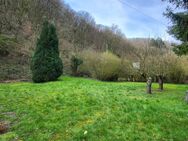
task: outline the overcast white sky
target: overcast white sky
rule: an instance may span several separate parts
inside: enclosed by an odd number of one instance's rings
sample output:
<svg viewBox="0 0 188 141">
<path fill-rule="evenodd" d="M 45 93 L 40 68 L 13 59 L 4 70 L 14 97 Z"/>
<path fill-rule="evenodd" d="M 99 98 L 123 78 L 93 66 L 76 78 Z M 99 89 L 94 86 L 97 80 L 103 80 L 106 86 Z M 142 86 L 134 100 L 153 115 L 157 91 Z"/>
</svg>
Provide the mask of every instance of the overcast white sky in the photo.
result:
<svg viewBox="0 0 188 141">
<path fill-rule="evenodd" d="M 163 16 L 163 12 L 165 11 L 167 5 L 163 2 L 160 0 L 64 0 L 70 7 L 76 11 L 86 11 L 90 13 L 94 18 L 97 24 L 101 24 L 105 25 L 110 26 L 114 24 L 118 25 L 119 27 L 125 35 L 125 36 L 129 38 L 138 37 L 161 37 L 166 40 L 173 40 L 167 32 L 167 27 L 169 23 L 169 21 Z"/>
</svg>

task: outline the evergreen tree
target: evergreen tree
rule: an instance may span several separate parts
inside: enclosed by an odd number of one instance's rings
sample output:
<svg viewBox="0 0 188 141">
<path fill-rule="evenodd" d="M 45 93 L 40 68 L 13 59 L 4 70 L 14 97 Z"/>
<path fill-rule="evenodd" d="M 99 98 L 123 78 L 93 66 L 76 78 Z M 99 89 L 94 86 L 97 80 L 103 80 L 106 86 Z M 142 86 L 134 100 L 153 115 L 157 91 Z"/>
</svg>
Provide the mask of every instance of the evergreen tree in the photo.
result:
<svg viewBox="0 0 188 141">
<path fill-rule="evenodd" d="M 31 67 L 32 73 L 32 78 L 34 82 L 38 83 L 42 82 L 53 81 L 57 79 L 62 73 L 63 67 L 62 61 L 59 56 L 58 42 L 58 38 L 56 33 L 56 29 L 54 25 L 49 23 L 50 22 L 44 22 L 44 23 L 40 37 L 37 42 L 36 50 L 32 59 Z"/>
<path fill-rule="evenodd" d="M 171 19 L 173 25 L 170 27 L 169 28 L 169 33 L 173 35 L 174 37 L 182 42 L 182 44 L 178 45 L 174 48 L 174 52 L 179 55 L 183 55 L 188 54 L 188 0 L 164 0 L 162 1 L 167 1 L 175 6 L 176 9 L 181 9 L 182 12 L 175 12 L 171 9 L 173 8 L 168 7 L 166 12 L 165 15 L 170 19 Z"/>
</svg>

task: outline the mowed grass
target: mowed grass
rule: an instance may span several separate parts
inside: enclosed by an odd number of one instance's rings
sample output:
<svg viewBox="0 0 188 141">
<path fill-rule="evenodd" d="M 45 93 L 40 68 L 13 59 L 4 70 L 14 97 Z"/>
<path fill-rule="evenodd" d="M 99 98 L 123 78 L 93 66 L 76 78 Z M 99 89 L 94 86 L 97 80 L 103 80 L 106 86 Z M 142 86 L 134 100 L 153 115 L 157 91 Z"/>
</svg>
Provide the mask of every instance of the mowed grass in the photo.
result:
<svg viewBox="0 0 188 141">
<path fill-rule="evenodd" d="M 147 95 L 145 92 L 145 83 L 117 83 L 103 82 L 81 78 L 63 77 L 59 80 L 60 81 L 40 84 L 26 83 L 20 83 L 0 84 L 0 120 L 11 122 L 9 132 L 6 133 L 0 136 L 0 140 L 10 141 L 15 139 L 17 141 L 188 141 L 188 105 L 184 102 L 185 92 L 188 88 L 187 85 L 166 84 L 164 92 L 160 92 L 157 90 L 158 84 L 153 84 L 153 95 Z"/>
</svg>

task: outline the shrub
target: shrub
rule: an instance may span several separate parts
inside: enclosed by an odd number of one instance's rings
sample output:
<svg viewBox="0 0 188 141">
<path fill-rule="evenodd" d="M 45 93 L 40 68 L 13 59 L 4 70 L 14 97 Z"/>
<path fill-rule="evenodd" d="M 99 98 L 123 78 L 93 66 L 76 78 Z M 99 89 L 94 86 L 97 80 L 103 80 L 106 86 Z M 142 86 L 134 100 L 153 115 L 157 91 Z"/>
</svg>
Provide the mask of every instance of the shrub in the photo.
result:
<svg viewBox="0 0 188 141">
<path fill-rule="evenodd" d="M 32 71 L 32 78 L 34 82 L 42 82 L 53 81 L 57 79 L 62 73 L 63 66 L 62 61 L 59 56 L 58 42 L 58 38 L 56 32 L 55 26 L 54 25 L 49 23 L 50 22 L 45 22 L 43 26 L 43 28 L 40 37 L 37 42 L 36 50 L 32 59 L 31 69 Z"/>
<path fill-rule="evenodd" d="M 81 68 L 81 71 L 87 72 L 94 78 L 105 81 L 116 81 L 118 78 L 118 74 L 120 69 L 120 65 L 121 63 L 120 58 L 119 58 L 115 55 L 109 52 L 100 53 L 93 51 L 89 50 L 91 51 L 84 51 L 81 56 L 82 56 L 83 62 L 84 62 Z"/>
<path fill-rule="evenodd" d="M 83 60 L 79 57 L 75 55 L 73 55 L 71 59 L 71 66 L 72 74 L 73 76 L 77 76 L 78 74 L 78 68 L 83 62 Z"/>
<path fill-rule="evenodd" d="M 121 61 L 121 66 L 119 74 L 119 76 L 121 79 L 128 80 L 128 81 L 133 80 L 138 72 L 133 68 L 133 64 L 132 61 L 125 58 L 122 58 Z"/>
<path fill-rule="evenodd" d="M 185 80 L 186 79 L 185 72 L 180 64 L 173 64 L 175 65 L 171 66 L 170 70 L 169 77 L 168 77 L 170 82 L 177 83 L 183 83 Z"/>
<path fill-rule="evenodd" d="M 167 66 L 168 71 L 167 74 L 167 80 L 168 82 L 177 83 L 183 83 L 185 81 L 186 77 L 186 67 L 185 63 L 181 63 L 183 62 L 183 58 L 179 57 L 178 57 L 174 54 L 168 54 L 167 58 L 166 59 L 168 63 Z"/>
<path fill-rule="evenodd" d="M 181 63 L 181 67 L 182 66 L 186 76 L 188 76 L 188 56 L 182 56 L 179 61 Z"/>
</svg>

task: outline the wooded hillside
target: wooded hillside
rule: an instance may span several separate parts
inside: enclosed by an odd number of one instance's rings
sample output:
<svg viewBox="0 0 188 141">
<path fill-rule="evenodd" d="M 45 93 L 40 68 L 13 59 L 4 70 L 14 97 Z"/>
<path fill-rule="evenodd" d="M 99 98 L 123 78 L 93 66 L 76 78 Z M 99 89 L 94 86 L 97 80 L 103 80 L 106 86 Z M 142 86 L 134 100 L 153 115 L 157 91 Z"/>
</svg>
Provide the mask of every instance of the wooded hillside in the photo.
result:
<svg viewBox="0 0 188 141">
<path fill-rule="evenodd" d="M 41 30 L 42 23 L 47 20 L 55 24 L 57 29 L 59 40 L 60 55 L 64 64 L 64 74 L 72 74 L 71 59 L 73 56 L 83 60 L 89 60 L 93 61 L 93 59 L 89 59 L 82 53 L 95 52 L 90 54 L 93 56 L 100 56 L 99 53 L 109 52 L 116 56 L 120 61 L 120 65 L 114 74 L 119 78 L 122 77 L 127 79 L 132 77 L 136 80 L 140 81 L 149 75 L 162 75 L 166 76 L 167 74 L 166 68 L 162 70 L 159 69 L 161 64 L 156 63 L 155 68 L 149 69 L 156 59 L 160 59 L 162 63 L 167 54 L 170 54 L 167 60 L 173 60 L 172 65 L 180 59 L 186 61 L 186 57 L 178 58 L 171 50 L 171 46 L 159 39 L 128 39 L 115 24 L 110 27 L 96 24 L 95 21 L 89 13 L 82 11 L 77 13 L 62 1 L 58 0 L 5 0 L 0 2 L 0 68 L 0 81 L 20 79 L 30 80 L 30 65 L 31 57 L 36 46 L 36 41 Z M 178 67 L 168 69 L 171 75 L 167 80 L 169 81 L 173 80 L 170 77 L 174 77 L 178 83 L 181 80 L 175 76 L 176 72 L 172 71 L 179 67 L 183 78 L 181 82 L 184 82 L 187 74 L 186 69 L 181 66 L 176 66 Z M 90 70 L 87 70 L 88 63 L 84 63 L 75 71 L 78 71 L 76 75 L 95 77 Z M 131 64 L 138 61 L 140 65 L 139 70 L 136 70 Z M 150 72 L 154 69 L 155 71 Z"/>
</svg>

